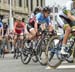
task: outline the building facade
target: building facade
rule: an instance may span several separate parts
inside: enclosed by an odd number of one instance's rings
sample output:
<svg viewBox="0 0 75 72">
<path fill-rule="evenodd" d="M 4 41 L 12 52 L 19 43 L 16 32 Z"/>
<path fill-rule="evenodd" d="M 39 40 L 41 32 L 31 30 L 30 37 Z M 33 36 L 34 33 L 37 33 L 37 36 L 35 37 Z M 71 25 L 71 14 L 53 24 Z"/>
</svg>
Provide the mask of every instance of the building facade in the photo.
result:
<svg viewBox="0 0 75 72">
<path fill-rule="evenodd" d="M 61 10 L 66 4 L 68 1 L 72 1 L 70 0 L 45 0 L 45 4 L 46 6 L 50 6 L 51 8 L 55 7 L 55 12 L 57 12 Z"/>
<path fill-rule="evenodd" d="M 29 14 L 33 11 L 36 6 L 41 6 L 41 7 L 45 5 L 45 0 L 11 0 L 12 12 L 12 16 L 14 17 L 16 15 L 21 15 L 23 17 L 27 17 L 28 15 Z M 0 0 L 0 18 L 3 18 L 5 16 L 9 17 L 10 13 L 9 15 L 10 9 L 10 0 Z"/>
<path fill-rule="evenodd" d="M 45 0 L 45 5 L 47 6 L 48 4 L 51 8 L 53 5 L 63 7 L 68 1 L 72 1 L 70 0 Z"/>
</svg>

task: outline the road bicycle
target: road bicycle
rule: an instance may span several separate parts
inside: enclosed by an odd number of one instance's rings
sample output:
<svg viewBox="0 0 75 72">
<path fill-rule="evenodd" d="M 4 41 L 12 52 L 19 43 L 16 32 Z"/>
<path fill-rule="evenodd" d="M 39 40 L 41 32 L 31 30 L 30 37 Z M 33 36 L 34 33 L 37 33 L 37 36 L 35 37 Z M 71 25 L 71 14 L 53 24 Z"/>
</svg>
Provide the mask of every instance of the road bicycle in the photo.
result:
<svg viewBox="0 0 75 72">
<path fill-rule="evenodd" d="M 49 37 L 50 39 L 52 35 L 49 35 L 51 34 L 47 31 L 49 30 L 44 30 L 46 31 L 42 31 L 41 34 L 36 35 L 36 39 L 35 40 L 30 42 L 30 48 L 26 48 L 26 45 L 25 48 L 21 48 L 23 49 L 21 53 L 21 60 L 23 64 L 28 64 L 34 55 L 35 57 L 36 55 L 36 60 L 32 60 L 35 62 L 40 61 L 38 62 L 42 65 L 47 65 L 46 58 L 44 60 L 41 58 L 42 52 L 45 52 L 46 46 L 49 39 Z M 34 44 L 35 42 L 35 46 Z M 26 40 L 25 41 L 26 43 Z M 43 62 L 44 61 L 46 62 Z"/>
<path fill-rule="evenodd" d="M 56 68 L 60 65 L 61 65 L 62 62 L 66 60 L 67 61 L 70 63 L 73 63 L 75 58 L 75 29 L 72 29 L 71 34 L 68 39 L 67 42 L 66 46 L 67 46 L 65 49 L 65 51 L 69 54 L 65 55 L 62 55 L 60 51 L 61 49 L 63 38 L 65 36 L 53 36 L 49 41 L 46 49 L 46 53 L 48 61 L 48 66 L 50 66 L 52 68 Z M 72 56 L 73 58 L 73 60 L 68 59 Z"/>
</svg>

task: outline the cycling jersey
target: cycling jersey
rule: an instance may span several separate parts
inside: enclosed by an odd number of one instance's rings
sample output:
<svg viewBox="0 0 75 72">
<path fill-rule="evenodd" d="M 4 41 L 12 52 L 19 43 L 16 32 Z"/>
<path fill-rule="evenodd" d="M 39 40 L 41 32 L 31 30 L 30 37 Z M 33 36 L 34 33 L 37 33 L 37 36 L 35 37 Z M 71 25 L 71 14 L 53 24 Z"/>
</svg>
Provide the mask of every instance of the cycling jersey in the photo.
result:
<svg viewBox="0 0 75 72">
<path fill-rule="evenodd" d="M 50 25 L 51 24 L 50 17 L 49 15 L 46 19 L 43 15 L 44 14 L 40 12 L 35 15 L 33 13 L 30 18 L 33 18 L 33 22 L 28 24 L 27 27 L 28 32 L 30 32 L 30 30 L 34 29 L 34 25 L 36 21 L 38 25 L 38 30 L 40 26 L 40 25 L 45 23 L 46 25 Z"/>
<path fill-rule="evenodd" d="M 64 25 L 64 24 L 68 24 L 72 26 L 72 21 L 68 18 L 67 13 L 69 10 L 73 16 L 75 13 L 75 9 L 73 7 L 73 1 L 68 1 L 65 6 L 57 15 L 57 21 L 62 28 Z"/>
<path fill-rule="evenodd" d="M 21 24 L 18 24 L 16 21 L 14 27 L 16 29 L 14 29 L 17 34 L 20 34 L 24 31 L 25 25 L 22 21 Z"/>
<path fill-rule="evenodd" d="M 36 13 L 36 21 L 38 24 L 42 24 L 46 23 L 47 25 L 51 24 L 50 17 L 49 15 L 46 19 L 42 13 L 38 13 L 37 15 Z"/>
</svg>

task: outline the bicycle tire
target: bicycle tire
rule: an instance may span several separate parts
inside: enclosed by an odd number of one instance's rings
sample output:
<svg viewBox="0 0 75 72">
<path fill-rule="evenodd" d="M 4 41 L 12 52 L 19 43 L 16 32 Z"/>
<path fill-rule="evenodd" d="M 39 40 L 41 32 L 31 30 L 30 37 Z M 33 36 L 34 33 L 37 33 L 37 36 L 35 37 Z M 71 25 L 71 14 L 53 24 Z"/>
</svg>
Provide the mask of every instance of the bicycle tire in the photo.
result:
<svg viewBox="0 0 75 72">
<path fill-rule="evenodd" d="M 20 48 L 19 50 L 21 43 L 20 39 L 19 41 L 18 39 L 16 42 L 16 48 L 14 50 L 14 58 L 19 59 L 17 58 L 21 56 Z M 20 55 L 19 56 L 19 54 L 20 54 Z"/>
<path fill-rule="evenodd" d="M 59 36 L 53 36 L 49 40 L 48 44 L 47 44 L 47 47 L 46 47 L 46 55 L 47 55 L 47 59 L 48 59 L 48 65 L 49 67 L 54 68 L 54 69 L 57 68 L 58 66 L 61 65 L 62 62 L 62 60 L 59 59 L 56 53 L 52 54 L 53 52 L 50 51 L 51 50 L 51 48 L 55 48 L 53 47 L 54 43 L 52 44 L 52 42 L 56 39 L 56 40 L 59 40 Z M 58 62 L 57 63 L 54 61 L 55 62 L 55 64 L 50 61 L 53 61 L 53 58 L 55 54 L 56 54 L 56 56 L 55 57 L 57 57 Z M 48 54 L 49 53 L 48 51 L 50 51 L 50 54 Z M 51 47 L 51 44 L 52 44 L 52 47 Z M 54 60 L 56 60 L 55 58 Z M 49 50 L 50 47 L 50 50 Z M 49 58 L 49 57 L 51 57 Z M 50 55 L 50 56 L 49 56 Z M 52 63 L 52 64 L 51 63 Z"/>
<path fill-rule="evenodd" d="M 37 55 L 39 63 L 43 66 L 46 66 L 47 64 L 47 58 L 46 58 L 42 60 L 41 56 L 43 51 L 44 52 L 45 52 L 45 50 L 42 46 L 44 42 L 44 46 L 45 45 L 45 41 L 43 39 L 41 42 L 40 40 L 37 50 L 38 55 Z M 46 53 L 43 54 L 45 54 L 46 57 Z"/>
<path fill-rule="evenodd" d="M 21 53 L 21 62 L 24 64 L 28 64 L 31 60 L 31 54 L 28 53 L 26 56 L 25 53 L 27 52 L 22 50 Z M 28 60 L 27 61 L 28 55 L 30 55 Z M 24 58 L 24 59 L 23 60 L 23 58 Z"/>
<path fill-rule="evenodd" d="M 73 48 L 72 54 L 73 52 L 73 61 L 75 64 L 75 42 Z"/>
<path fill-rule="evenodd" d="M 5 39 L 3 39 L 1 45 L 2 57 L 3 59 L 5 55 Z"/>
</svg>

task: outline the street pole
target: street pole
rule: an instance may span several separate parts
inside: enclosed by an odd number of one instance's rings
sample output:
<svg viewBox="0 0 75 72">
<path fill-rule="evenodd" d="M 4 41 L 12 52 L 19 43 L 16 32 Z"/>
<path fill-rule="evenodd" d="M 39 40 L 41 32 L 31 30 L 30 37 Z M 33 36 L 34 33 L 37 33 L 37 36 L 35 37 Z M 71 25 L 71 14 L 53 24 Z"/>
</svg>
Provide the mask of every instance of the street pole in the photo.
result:
<svg viewBox="0 0 75 72">
<path fill-rule="evenodd" d="M 53 18 L 54 30 L 55 28 L 55 5 L 53 5 Z"/>
<path fill-rule="evenodd" d="M 10 14 L 9 23 L 9 27 L 10 31 L 13 31 L 13 22 L 12 11 L 12 7 L 11 2 L 12 4 L 11 0 L 10 1 Z"/>
<path fill-rule="evenodd" d="M 10 19 L 12 16 L 12 11 L 11 4 L 11 0 L 10 1 Z"/>
</svg>

